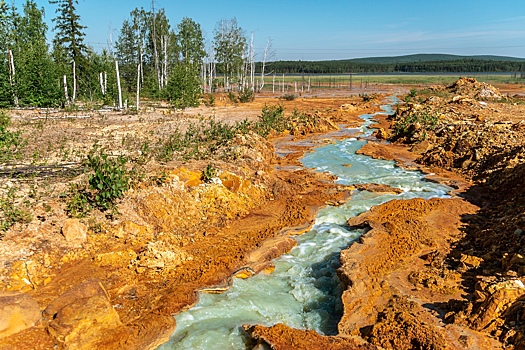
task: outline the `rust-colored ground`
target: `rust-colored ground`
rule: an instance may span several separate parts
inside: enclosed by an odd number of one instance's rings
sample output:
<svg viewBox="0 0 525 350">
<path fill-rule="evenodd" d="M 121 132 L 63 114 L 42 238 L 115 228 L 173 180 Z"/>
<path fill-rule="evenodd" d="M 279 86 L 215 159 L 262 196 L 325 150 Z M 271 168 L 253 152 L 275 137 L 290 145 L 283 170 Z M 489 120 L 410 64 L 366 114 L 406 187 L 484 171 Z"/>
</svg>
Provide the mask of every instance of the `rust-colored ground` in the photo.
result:
<svg viewBox="0 0 525 350">
<path fill-rule="evenodd" d="M 356 125 L 360 114 L 377 110 L 377 103 L 362 104 L 360 97 L 319 96 L 282 102 L 289 111 L 296 109 L 318 115 L 321 121 L 317 128 L 305 128 L 290 135 L 273 135 L 272 144 L 253 135 L 237 140 L 241 155 L 236 162 L 212 161 L 221 172 L 222 184 L 200 184 L 199 175 L 208 162 L 150 164 L 149 173 L 162 181 L 147 181 L 130 191 L 119 207 L 119 218 L 98 216 L 78 221 L 67 219 L 58 193 L 79 173 L 70 172 L 71 179 L 51 176 L 50 189 L 33 207 L 35 220 L 28 225 L 17 225 L 5 235 L 1 252 L 1 290 L 0 305 L 5 313 L 13 309 L 14 300 L 25 300 L 0 327 L 0 349 L 54 348 L 86 349 L 153 348 L 166 341 L 176 326 L 172 315 L 194 304 L 197 289 L 219 292 L 227 288 L 232 275 L 247 277 L 254 273 L 272 273 L 271 260 L 295 245 L 288 233 L 308 229 L 319 206 L 346 201 L 352 189 L 332 184 L 330 176 L 300 169 L 297 159 L 303 152 L 322 142 L 338 123 Z M 400 109 L 397 117 L 377 120 L 382 129 L 361 152 L 380 158 L 395 159 L 403 166 L 431 173 L 428 178 L 451 185 L 458 197 L 447 199 L 392 201 L 350 220 L 349 225 L 371 228 L 362 239 L 341 254 L 342 266 L 338 273 L 345 287 L 343 298 L 345 310 L 337 336 L 327 337 L 281 325 L 267 327 L 248 325 L 244 328 L 263 346 L 270 343 L 273 349 L 464 349 L 520 348 L 524 345 L 525 253 L 522 248 L 525 221 L 523 149 L 523 104 L 521 100 L 479 99 L 476 95 L 483 87 L 465 80 L 449 90 L 440 87 L 420 95 L 421 99 Z M 74 163 L 75 157 L 65 157 L 64 150 L 81 153 L 98 140 L 113 150 L 128 142 L 139 142 L 152 135 L 162 135 L 208 114 L 230 121 L 256 117 L 264 105 L 279 102 L 275 97 L 265 97 L 247 105 L 230 105 L 223 97 L 213 109 L 199 108 L 174 115 L 162 108 L 139 115 L 108 114 L 102 117 L 54 119 L 40 127 L 31 111 L 22 113 L 14 119 L 26 124 L 34 142 L 29 151 L 39 150 L 50 159 L 64 157 Z M 440 113 L 439 127 L 428 132 L 423 140 L 392 139 L 392 126 L 397 118 L 425 107 Z M 34 315 L 35 310 L 44 316 L 30 324 L 19 315 Z M 378 191 L 396 191 L 371 184 L 361 188 Z M 516 86 L 502 87 L 502 91 L 521 92 Z M 64 145 L 59 152 L 46 144 Z M 336 132 L 329 137 L 346 137 Z"/>
<path fill-rule="evenodd" d="M 351 189 L 333 184 L 329 176 L 297 168 L 297 158 L 314 145 L 324 142 L 320 132 L 337 131 L 337 123 L 357 125 L 358 115 L 378 110 L 377 101 L 364 104 L 359 97 L 319 98 L 282 102 L 289 112 L 296 108 L 307 113 L 317 113 L 320 121 L 316 127 L 275 140 L 286 157 L 276 157 L 271 144 L 254 135 L 238 140 L 239 147 L 246 150 L 235 163 L 214 161 L 214 166 L 222 171 L 222 184 L 201 184 L 200 171 L 206 166 L 205 162 L 154 164 L 148 170 L 152 176 L 163 172 L 162 182 L 144 182 L 131 191 L 119 206 L 120 215 L 111 222 L 101 215 L 81 220 L 67 218 L 59 197 L 49 194 L 36 205 L 34 215 L 40 219 L 25 226 L 16 226 L 5 235 L 3 247 L 1 289 L 31 296 L 43 313 L 43 317 L 33 326 L 0 339 L 0 349 L 26 349 L 35 344 L 44 349 L 56 346 L 81 349 L 154 348 L 167 340 L 175 328 L 173 315 L 196 303 L 196 290 L 222 291 L 234 274 L 247 276 L 262 271 L 272 272 L 271 260 L 292 248 L 295 243 L 289 234 L 307 230 L 312 223 L 317 209 L 327 202 L 342 202 L 348 198 Z M 95 137 L 111 149 L 129 135 L 166 132 L 173 125 L 206 113 L 231 122 L 241 116 L 253 119 L 265 104 L 280 103 L 277 99 L 266 98 L 247 105 L 225 106 L 187 111 L 175 121 L 170 115 L 150 113 L 138 116 L 122 116 L 113 113 L 98 119 L 56 119 L 45 125 L 31 147 L 38 148 L 67 134 L 76 135 L 76 140 L 67 139 L 76 149 L 89 148 Z M 51 185 L 56 189 L 66 187 L 68 179 L 54 177 Z M 312 142 L 291 146 L 290 141 L 312 137 Z M 14 119 L 21 122 L 33 120 L 34 115 L 19 115 Z M 40 209 L 45 205 L 51 207 L 52 211 Z M 9 321 L 5 328 L 15 327 Z M 80 234 L 86 229 L 87 237 Z"/>
</svg>

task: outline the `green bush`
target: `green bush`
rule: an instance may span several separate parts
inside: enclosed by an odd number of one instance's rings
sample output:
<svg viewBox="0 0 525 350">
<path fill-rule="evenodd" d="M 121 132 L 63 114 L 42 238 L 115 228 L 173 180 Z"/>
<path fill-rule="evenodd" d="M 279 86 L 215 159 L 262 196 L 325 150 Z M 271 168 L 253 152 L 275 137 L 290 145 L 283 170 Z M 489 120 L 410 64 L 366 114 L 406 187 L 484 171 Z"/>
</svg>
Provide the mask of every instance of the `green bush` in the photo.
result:
<svg viewBox="0 0 525 350">
<path fill-rule="evenodd" d="M 92 209 L 91 203 L 88 193 L 77 185 L 73 183 L 70 188 L 70 196 L 66 204 L 66 209 L 70 216 L 78 218 L 82 218 L 86 216 Z"/>
<path fill-rule="evenodd" d="M 205 94 L 203 98 L 205 106 L 210 107 L 216 106 L 215 105 L 215 97 L 214 95 L 210 93 L 211 94 Z"/>
<path fill-rule="evenodd" d="M 393 129 L 393 139 L 396 140 L 402 138 L 409 142 L 420 141 L 426 139 L 428 131 L 433 130 L 437 124 L 439 118 L 437 113 L 427 110 L 422 110 L 409 114 L 398 119 L 394 122 Z"/>
<path fill-rule="evenodd" d="M 292 101 L 295 100 L 296 96 L 293 94 L 285 94 L 281 96 L 280 95 L 279 99 L 288 101 Z"/>
<path fill-rule="evenodd" d="M 242 103 L 246 103 L 254 101 L 255 97 L 255 96 L 254 92 L 250 89 L 243 89 L 243 90 L 239 92 L 238 99 L 239 102 Z"/>
<path fill-rule="evenodd" d="M 210 164 L 208 164 L 206 168 L 202 171 L 201 178 L 202 182 L 203 181 L 207 183 L 212 181 L 210 180 L 217 175 L 217 169 L 216 169 Z"/>
<path fill-rule="evenodd" d="M 278 132 L 282 132 L 289 127 L 289 121 L 284 115 L 284 107 L 281 105 L 268 106 L 266 105 L 263 109 L 261 114 L 258 120 L 255 124 L 255 131 L 263 137 L 267 137 L 272 129 Z"/>
<path fill-rule="evenodd" d="M 238 98 L 233 92 L 229 91 L 228 93 L 228 97 L 230 102 L 235 104 L 239 102 Z"/>
<path fill-rule="evenodd" d="M 156 152 L 156 159 L 163 161 L 168 161 L 174 159 L 177 155 L 184 160 L 195 159 L 205 159 L 217 154 L 217 151 L 228 144 L 234 137 L 237 131 L 237 126 L 224 123 L 210 118 L 211 119 L 202 119 L 197 123 L 193 123 L 189 125 L 185 133 L 177 129 L 169 136 L 167 140 L 161 143 Z"/>
<path fill-rule="evenodd" d="M 88 179 L 89 187 L 92 192 L 92 203 L 100 209 L 105 210 L 114 208 L 115 201 L 123 196 L 124 192 L 128 190 L 130 185 L 130 175 L 126 169 L 127 158 L 122 156 L 110 157 L 106 154 L 90 153 L 87 158 L 87 166 L 92 171 Z"/>
</svg>

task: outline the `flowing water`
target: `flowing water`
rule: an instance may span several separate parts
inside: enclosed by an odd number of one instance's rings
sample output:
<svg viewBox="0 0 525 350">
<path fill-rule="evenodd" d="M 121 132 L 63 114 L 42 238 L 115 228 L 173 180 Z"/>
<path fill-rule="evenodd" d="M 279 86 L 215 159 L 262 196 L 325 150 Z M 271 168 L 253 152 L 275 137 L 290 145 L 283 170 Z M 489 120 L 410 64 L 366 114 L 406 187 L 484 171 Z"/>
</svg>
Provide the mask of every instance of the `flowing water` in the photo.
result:
<svg viewBox="0 0 525 350">
<path fill-rule="evenodd" d="M 234 279 L 233 286 L 223 294 L 201 294 L 199 303 L 189 310 L 176 316 L 177 328 L 170 341 L 159 348 L 163 350 L 172 349 L 250 349 L 249 339 L 241 328 L 242 324 L 255 324 L 272 325 L 280 322 L 294 328 L 315 330 L 321 334 L 330 335 L 337 334 L 337 324 L 343 312 L 341 300 L 342 286 L 335 272 L 339 265 L 339 253 L 359 237 L 365 231 L 350 228 L 346 224 L 348 219 L 368 210 L 373 206 L 395 199 L 443 197 L 452 189 L 445 186 L 425 181 L 421 172 L 403 170 L 390 161 L 378 160 L 354 153 L 366 142 L 352 138 L 317 148 L 302 159 L 303 166 L 332 173 L 338 177 L 337 182 L 343 184 L 380 183 L 403 189 L 403 193 L 397 195 L 364 191 L 355 191 L 347 203 L 338 207 L 325 207 L 319 211 L 314 226 L 309 232 L 297 237 L 298 245 L 288 254 L 282 256 L 274 261 L 276 268 L 271 275 L 260 274 L 246 280 Z M 363 125 L 360 131 L 366 135 L 371 133 L 369 126 L 373 115 L 363 115 Z M 385 105 L 382 113 L 392 113 L 391 105 Z"/>
</svg>

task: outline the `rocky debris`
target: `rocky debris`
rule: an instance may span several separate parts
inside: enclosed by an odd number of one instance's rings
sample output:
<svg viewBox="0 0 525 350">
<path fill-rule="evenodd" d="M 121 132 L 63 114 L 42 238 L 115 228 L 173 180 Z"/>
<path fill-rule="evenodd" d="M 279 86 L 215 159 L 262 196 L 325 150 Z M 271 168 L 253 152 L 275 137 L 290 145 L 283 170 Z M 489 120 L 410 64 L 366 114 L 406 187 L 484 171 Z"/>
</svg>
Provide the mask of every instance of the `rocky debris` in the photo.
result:
<svg viewBox="0 0 525 350">
<path fill-rule="evenodd" d="M 520 298 L 525 296 L 525 286 L 522 280 L 518 279 L 508 279 L 500 281 L 493 277 L 481 277 L 479 281 L 476 283 L 474 295 L 476 299 L 473 306 L 473 310 L 469 316 L 468 321 L 471 327 L 477 330 L 482 330 L 490 332 L 503 325 L 505 321 L 500 318 L 507 310 L 511 306 Z"/>
<path fill-rule="evenodd" d="M 477 81 L 476 79 L 463 77 L 458 80 L 448 87 L 447 88 L 448 91 L 456 94 L 457 95 L 464 95 L 472 98 L 479 99 L 498 99 L 502 97 L 501 92 L 496 88 L 489 84 Z"/>
<path fill-rule="evenodd" d="M 391 136 L 382 128 L 377 128 L 371 135 L 379 140 L 389 140 L 387 139 Z"/>
<path fill-rule="evenodd" d="M 158 241 L 154 242 L 149 242 L 143 250 L 137 255 L 136 259 L 130 261 L 131 266 L 136 266 L 139 273 L 145 271 L 145 269 L 152 269 L 165 270 L 169 271 L 183 264 L 188 261 L 193 259 L 191 255 L 187 254 L 185 251 L 178 249 L 162 241 Z"/>
<path fill-rule="evenodd" d="M 39 306 L 33 298 L 27 294 L 18 292 L 0 292 L 0 339 L 22 331 L 36 325 L 41 320 L 42 316 L 41 311 Z"/>
<path fill-rule="evenodd" d="M 447 349 L 451 347 L 447 343 L 444 330 L 423 321 L 424 318 L 419 317 L 422 307 L 416 303 L 409 301 L 407 297 L 395 296 L 389 300 L 385 308 L 379 313 L 377 322 L 371 326 L 364 336 L 367 341 L 384 349 Z"/>
<path fill-rule="evenodd" d="M 48 331 L 56 340 L 66 348 L 71 349 L 91 349 L 99 347 L 103 344 L 104 338 L 117 331 L 122 324 L 118 314 L 113 307 L 109 299 L 106 291 L 98 279 L 91 279 L 66 292 L 52 302 L 44 311 L 44 317 L 49 322 Z"/>
<path fill-rule="evenodd" d="M 79 219 L 73 218 L 69 218 L 71 219 L 66 219 L 62 228 L 62 233 L 68 243 L 74 246 L 80 246 L 87 241 L 87 234 L 88 228 L 82 223 L 81 223 Z"/>
<path fill-rule="evenodd" d="M 411 151 L 420 155 L 416 162 L 429 169 L 447 170 L 458 174 L 473 182 L 469 189 L 463 190 L 462 197 L 482 207 L 478 212 L 463 216 L 463 238 L 452 242 L 451 249 L 420 256 L 426 262 L 424 267 L 409 274 L 408 280 L 416 289 L 417 294 L 429 289 L 442 295 L 457 295 L 462 290 L 462 296 L 444 303 L 435 303 L 445 314 L 445 322 L 488 334 L 498 339 L 501 345 L 516 349 L 525 347 L 525 324 L 520 320 L 525 319 L 525 293 L 524 289 L 525 263 L 524 237 L 525 221 L 525 197 L 522 192 L 525 187 L 525 138 L 523 117 L 525 113 L 522 97 L 504 97 L 498 89 L 470 78 L 462 78 L 449 87 L 434 87 L 418 96 L 419 104 L 407 103 L 392 118 L 392 123 L 415 119 L 414 115 L 423 111 L 440 114 L 434 127 L 427 130 L 424 140 L 414 137 L 399 138 L 397 142 L 408 143 Z M 477 343 L 468 337 L 459 342 L 466 347 Z M 413 128 L 408 131 L 418 132 Z"/>
<path fill-rule="evenodd" d="M 403 189 L 395 188 L 391 186 L 383 184 L 369 183 L 367 184 L 356 184 L 355 187 L 357 189 L 363 191 L 375 192 L 388 193 L 398 194 L 403 193 Z"/>
<path fill-rule="evenodd" d="M 370 344 L 366 344 L 359 340 L 348 337 L 322 336 L 314 331 L 294 329 L 282 324 L 278 324 L 270 327 L 260 326 L 261 325 L 251 326 L 247 325 L 243 326 L 244 330 L 255 340 L 254 349 L 262 349 L 285 350 L 291 349 L 304 350 L 316 349 L 337 350 L 374 350 L 379 348 Z"/>
</svg>

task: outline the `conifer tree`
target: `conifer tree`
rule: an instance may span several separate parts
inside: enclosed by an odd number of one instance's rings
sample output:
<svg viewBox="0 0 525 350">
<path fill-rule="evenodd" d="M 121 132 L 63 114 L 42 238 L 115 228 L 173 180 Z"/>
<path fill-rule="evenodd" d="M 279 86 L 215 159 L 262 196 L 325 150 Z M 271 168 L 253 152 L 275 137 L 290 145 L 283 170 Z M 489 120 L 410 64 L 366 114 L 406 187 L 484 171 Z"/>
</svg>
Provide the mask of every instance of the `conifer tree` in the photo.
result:
<svg viewBox="0 0 525 350">
<path fill-rule="evenodd" d="M 75 97 L 77 74 L 82 78 L 85 74 L 86 66 L 87 62 L 85 58 L 87 48 L 84 42 L 85 33 L 83 31 L 86 27 L 80 24 L 80 17 L 77 13 L 76 6 L 79 0 L 49 0 L 50 4 L 58 5 L 56 11 L 57 16 L 52 20 L 55 24 L 54 30 L 57 32 L 54 41 L 54 50 L 63 50 L 63 53 L 54 54 L 55 58 L 63 60 L 67 58 L 71 61 L 56 62 L 66 71 L 65 67 L 71 64 L 70 74 L 73 82 L 72 90 Z"/>
</svg>

